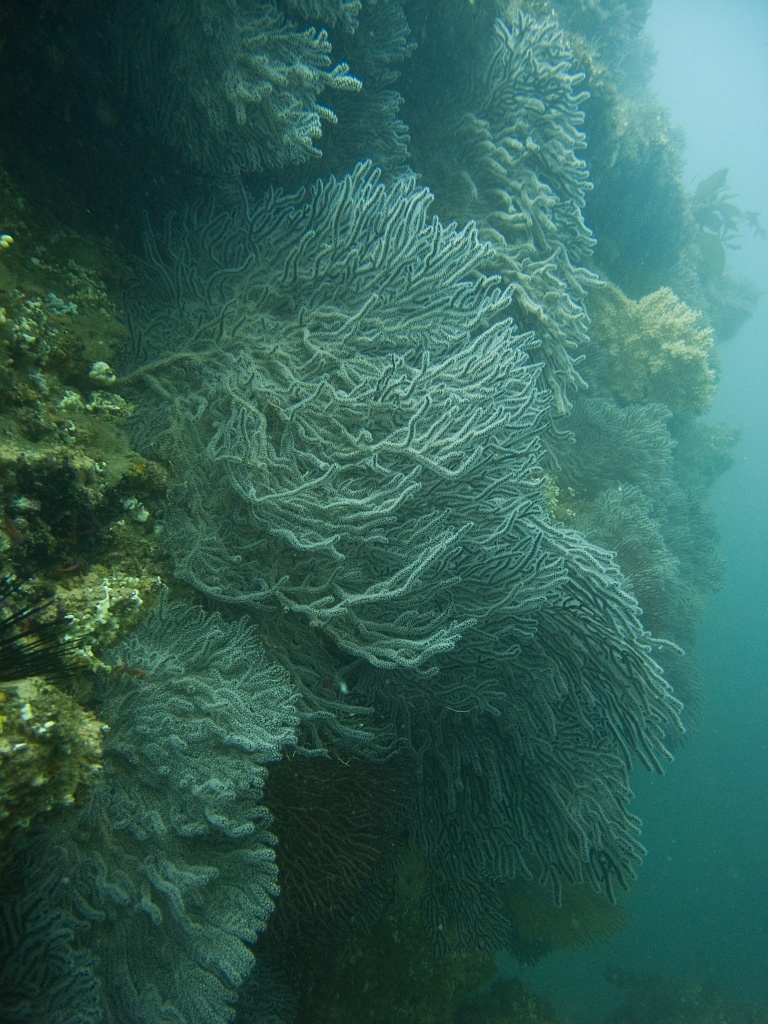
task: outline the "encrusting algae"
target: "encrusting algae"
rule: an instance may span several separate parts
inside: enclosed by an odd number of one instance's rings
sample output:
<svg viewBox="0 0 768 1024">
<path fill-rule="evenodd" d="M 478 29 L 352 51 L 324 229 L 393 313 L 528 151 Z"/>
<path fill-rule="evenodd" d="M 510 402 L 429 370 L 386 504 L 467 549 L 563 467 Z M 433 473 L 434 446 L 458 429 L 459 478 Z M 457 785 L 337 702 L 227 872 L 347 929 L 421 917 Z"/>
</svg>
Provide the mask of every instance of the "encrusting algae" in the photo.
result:
<svg viewBox="0 0 768 1024">
<path fill-rule="evenodd" d="M 144 615 L 144 600 L 159 589 L 164 568 L 153 513 L 165 490 L 165 470 L 134 453 L 122 430 L 132 407 L 115 389 L 116 376 L 110 364 L 127 341 L 116 295 L 124 272 L 109 244 L 79 236 L 34 210 L 0 167 L 0 569 L 0 733 L 0 863 L 9 855 L 11 838 L 46 813 L 73 805 L 99 773 L 104 727 L 86 705 L 102 663 L 99 653 Z"/>
</svg>

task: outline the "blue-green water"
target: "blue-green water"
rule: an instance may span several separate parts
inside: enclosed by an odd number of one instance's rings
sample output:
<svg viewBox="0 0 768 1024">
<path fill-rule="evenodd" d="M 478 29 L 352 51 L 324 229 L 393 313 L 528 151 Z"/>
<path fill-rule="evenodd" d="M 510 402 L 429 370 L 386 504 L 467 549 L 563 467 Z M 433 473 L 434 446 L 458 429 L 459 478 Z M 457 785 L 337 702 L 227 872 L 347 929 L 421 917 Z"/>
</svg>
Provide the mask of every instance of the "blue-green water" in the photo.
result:
<svg viewBox="0 0 768 1024">
<path fill-rule="evenodd" d="M 646 26 L 659 57 L 648 94 L 643 2 L 558 2 L 551 22 L 536 2 L 381 0 L 167 0 L 96 1 L 15 9 L 0 19 L 6 66 L 0 69 L 0 439 L 0 745 L 0 798 L 0 1024 L 528 1024 L 546 1018 L 585 1024 L 762 1024 L 768 1012 L 768 304 L 725 274 L 768 285 L 768 10 L 758 3 L 656 2 Z M 51 593 L 81 652 L 44 686 L 21 679 L 32 626 Z M 520 979 L 554 1010 L 510 987 L 499 1011 L 461 1000 L 493 972 L 494 954 L 502 977 Z M 738 300 L 751 315 L 709 355 L 710 332 L 738 318 Z M 625 927 L 607 940 L 615 895 L 627 913 Z M 726 165 L 729 174 L 703 201 L 695 189 Z M 728 568 L 719 592 L 714 521 Z M 326 19 L 330 38 L 297 25 Z M 728 430 L 741 434 L 727 473 Z"/>
<path fill-rule="evenodd" d="M 593 1021 L 597 1003 L 608 1007 L 617 996 L 604 982 L 605 967 L 711 981 L 732 997 L 768 1004 L 768 405 L 768 295 L 764 294 L 752 319 L 720 351 L 721 374 L 710 417 L 742 431 L 733 468 L 716 483 L 712 496 L 728 566 L 725 587 L 709 599 L 699 641 L 705 695 L 700 722 L 664 779 L 635 778 L 635 789 L 649 855 L 636 890 L 626 899 L 633 915 L 630 930 L 601 952 L 564 956 L 525 975 L 575 1020 Z M 719 166 L 729 166 L 729 179 L 743 206 L 768 216 L 768 9 L 762 2 L 721 3 L 655 0 L 647 27 L 658 53 L 653 88 L 686 134 L 686 182 L 692 187 Z M 748 235 L 729 256 L 733 268 L 768 291 L 768 242 Z"/>
<path fill-rule="evenodd" d="M 654 787 L 655 806 L 645 814 L 656 867 L 647 877 L 648 901 L 641 915 L 649 962 L 693 965 L 696 961 L 731 992 L 768 1001 L 768 639 L 768 389 L 768 295 L 764 294 L 753 319 L 720 351 L 722 373 L 711 417 L 737 426 L 741 432 L 734 468 L 715 485 L 713 498 L 728 566 L 725 588 L 711 598 L 701 630 L 701 655 L 706 697 L 701 725 L 670 775 L 668 791 Z M 728 165 L 732 183 L 744 207 L 768 213 L 768 12 L 764 4 L 666 3 L 656 1 L 648 27 L 660 51 L 655 86 L 674 119 L 686 129 L 687 180 L 701 179 L 716 165 Z M 768 243 L 748 235 L 731 255 L 733 268 L 768 289 Z"/>
</svg>

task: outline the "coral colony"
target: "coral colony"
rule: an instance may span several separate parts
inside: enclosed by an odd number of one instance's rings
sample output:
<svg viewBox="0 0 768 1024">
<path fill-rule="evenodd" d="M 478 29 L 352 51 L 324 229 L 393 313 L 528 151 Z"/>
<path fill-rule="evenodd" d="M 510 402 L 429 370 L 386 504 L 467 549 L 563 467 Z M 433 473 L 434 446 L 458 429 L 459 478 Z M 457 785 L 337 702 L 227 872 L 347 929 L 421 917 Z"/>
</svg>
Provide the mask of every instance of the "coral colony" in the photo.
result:
<svg viewBox="0 0 768 1024">
<path fill-rule="evenodd" d="M 692 649 L 703 600 L 721 572 L 705 491 L 727 462 L 729 440 L 697 422 L 714 391 L 713 330 L 748 315 L 748 292 L 701 258 L 723 240 L 703 207 L 722 208 L 723 178 L 695 202 L 683 192 L 671 136 L 647 135 L 648 105 L 630 98 L 629 57 L 639 66 L 644 3 L 614 4 L 598 30 L 578 4 L 560 3 L 544 18 L 538 4 L 321 0 L 123 0 L 78 21 L 71 46 L 109 43 L 117 96 L 147 139 L 163 147 L 208 195 L 150 221 L 120 311 L 100 321 L 98 341 L 80 334 L 112 308 L 101 285 L 80 268 L 46 295 L 11 294 L 0 323 L 10 416 L 2 451 L 4 572 L 48 575 L 69 631 L 20 636 L 25 614 L 10 607 L 0 625 L 4 738 L 47 744 L 18 718 L 56 723 L 67 793 L 51 790 L 52 757 L 19 797 L 20 751 L 4 743 L 5 872 L 13 893 L 2 912 L 0 973 L 16 1024 L 287 1024 L 295 1020 L 447 1020 L 488 974 L 498 948 L 528 960 L 574 940 L 608 933 L 644 853 L 628 780 L 635 764 L 660 773 L 683 733 L 683 710 L 696 692 Z M 663 254 L 640 222 L 627 242 L 614 172 L 643 180 L 632 201 L 670 229 Z M 0 253 L 12 275 L 21 219 L 8 219 Z M 45 675 L 64 652 L 67 671 Z"/>
</svg>

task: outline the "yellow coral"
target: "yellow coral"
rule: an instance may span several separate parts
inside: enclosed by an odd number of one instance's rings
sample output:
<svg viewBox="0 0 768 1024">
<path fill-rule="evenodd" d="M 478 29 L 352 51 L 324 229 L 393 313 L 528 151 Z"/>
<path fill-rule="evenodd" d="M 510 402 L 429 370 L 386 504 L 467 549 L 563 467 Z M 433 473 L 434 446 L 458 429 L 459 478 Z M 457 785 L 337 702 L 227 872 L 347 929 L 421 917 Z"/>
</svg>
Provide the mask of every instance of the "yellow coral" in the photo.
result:
<svg viewBox="0 0 768 1024">
<path fill-rule="evenodd" d="M 92 713 L 81 708 L 72 697 L 40 676 L 3 683 L 0 695 L 3 712 L 3 730 L 0 739 L 0 869 L 10 850 L 8 841 L 12 833 L 30 826 L 38 817 L 54 810 L 71 806 L 84 787 L 94 781 L 101 769 L 102 742 L 105 727 Z"/>
<path fill-rule="evenodd" d="M 713 395 L 716 377 L 712 364 L 713 332 L 703 324 L 701 316 L 682 301 L 666 286 L 634 302 L 612 284 L 593 290 L 590 296 L 589 309 L 592 320 L 592 336 L 609 357 L 611 377 L 609 384 L 618 398 L 625 402 L 656 402 L 664 404 L 675 414 L 693 414 L 705 411 Z"/>
</svg>

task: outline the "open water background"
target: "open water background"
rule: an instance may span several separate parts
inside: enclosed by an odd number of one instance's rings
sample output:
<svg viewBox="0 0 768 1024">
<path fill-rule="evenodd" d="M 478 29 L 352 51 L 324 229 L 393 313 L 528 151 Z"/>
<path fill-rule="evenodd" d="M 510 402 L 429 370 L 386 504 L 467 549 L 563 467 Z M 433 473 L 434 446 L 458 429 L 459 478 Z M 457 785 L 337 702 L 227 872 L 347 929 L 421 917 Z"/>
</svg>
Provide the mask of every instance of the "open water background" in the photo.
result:
<svg viewBox="0 0 768 1024">
<path fill-rule="evenodd" d="M 704 687 L 701 722 L 663 779 L 635 778 L 636 809 L 644 821 L 643 841 L 649 851 L 637 887 L 624 901 L 631 911 L 632 925 L 607 948 L 554 957 L 522 976 L 577 1024 L 598 1021 L 622 995 L 605 982 L 605 969 L 710 981 L 730 998 L 768 1004 L 768 295 L 763 294 L 756 314 L 737 336 L 719 347 L 721 378 L 711 417 L 741 430 L 734 468 L 718 481 L 712 496 L 728 566 L 726 586 L 711 599 L 698 646 Z M 656 0 L 647 27 L 659 54 L 653 88 L 687 136 L 685 183 L 692 192 L 700 181 L 721 167 L 729 167 L 728 182 L 740 209 L 759 211 L 762 225 L 768 230 L 768 3 L 764 0 Z M 731 270 L 768 290 L 768 240 L 747 235 L 730 255 Z"/>
</svg>

